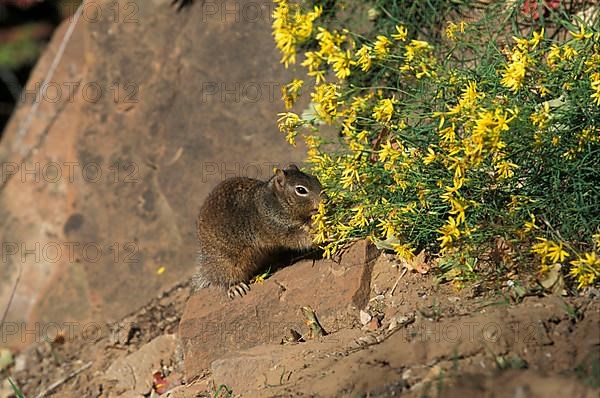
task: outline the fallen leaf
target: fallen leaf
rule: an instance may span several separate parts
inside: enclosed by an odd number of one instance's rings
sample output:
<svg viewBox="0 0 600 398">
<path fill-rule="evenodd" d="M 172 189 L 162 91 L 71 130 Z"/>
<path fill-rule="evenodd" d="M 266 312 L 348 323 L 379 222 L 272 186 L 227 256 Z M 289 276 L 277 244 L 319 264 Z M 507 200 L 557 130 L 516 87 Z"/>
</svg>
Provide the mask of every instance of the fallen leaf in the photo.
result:
<svg viewBox="0 0 600 398">
<path fill-rule="evenodd" d="M 410 270 L 410 271 L 414 271 L 418 272 L 422 274 L 426 274 L 430 270 L 431 266 L 430 264 L 427 264 L 426 259 L 425 251 L 421 251 L 418 255 L 414 256 L 410 261 L 404 261 L 404 266 Z"/>
<path fill-rule="evenodd" d="M 393 251 L 394 249 L 394 245 L 400 244 L 401 242 L 393 235 L 391 235 L 391 236 L 384 240 L 380 240 L 374 241 L 375 246 L 379 249 L 382 250 L 388 250 Z"/>
<path fill-rule="evenodd" d="M 167 380 L 160 371 L 158 371 L 153 374 L 153 387 L 154 391 L 160 395 L 165 393 L 166 392 L 167 392 L 169 386 L 169 382 Z"/>
<path fill-rule="evenodd" d="M 381 327 L 381 323 L 380 321 L 377 317 L 373 317 L 369 323 L 367 325 L 368 330 L 373 331 L 374 331 L 380 328 Z"/>
<path fill-rule="evenodd" d="M 541 286 L 547 291 L 551 292 L 552 294 L 556 294 L 560 295 L 564 294 L 564 288 L 565 284 L 561 270 L 561 264 L 555 264 L 549 268 L 549 270 L 542 275 L 542 279 L 538 280 Z"/>
<path fill-rule="evenodd" d="M 7 368 L 13 364 L 13 360 L 14 360 L 13 356 L 10 350 L 6 349 L 0 349 L 0 371 L 1 371 Z"/>
<path fill-rule="evenodd" d="M 520 284 L 515 284 L 510 291 L 510 295 L 513 300 L 517 302 L 519 302 L 526 296 L 528 292 L 526 288 Z"/>
</svg>

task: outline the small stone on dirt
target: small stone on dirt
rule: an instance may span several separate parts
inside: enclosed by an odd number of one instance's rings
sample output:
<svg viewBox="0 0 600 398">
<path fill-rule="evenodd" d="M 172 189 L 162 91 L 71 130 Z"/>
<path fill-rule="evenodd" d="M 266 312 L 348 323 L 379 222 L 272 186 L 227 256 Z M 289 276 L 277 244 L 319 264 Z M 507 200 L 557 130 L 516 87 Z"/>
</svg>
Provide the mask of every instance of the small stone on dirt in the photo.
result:
<svg viewBox="0 0 600 398">
<path fill-rule="evenodd" d="M 360 321 L 362 325 L 366 325 L 371 321 L 372 317 L 369 313 L 363 310 L 360 310 Z"/>
</svg>

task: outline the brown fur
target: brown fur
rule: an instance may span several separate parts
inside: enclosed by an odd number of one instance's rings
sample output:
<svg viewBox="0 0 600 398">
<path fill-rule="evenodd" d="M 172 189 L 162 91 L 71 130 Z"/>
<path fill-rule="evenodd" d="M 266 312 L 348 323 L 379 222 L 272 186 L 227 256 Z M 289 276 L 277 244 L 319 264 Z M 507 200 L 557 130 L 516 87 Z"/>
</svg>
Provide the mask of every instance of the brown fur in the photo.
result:
<svg viewBox="0 0 600 398">
<path fill-rule="evenodd" d="M 275 175 L 267 181 L 241 177 L 230 178 L 217 185 L 207 198 L 199 213 L 197 221 L 197 236 L 199 243 L 198 258 L 198 270 L 192 281 L 194 291 L 209 286 L 228 288 L 242 282 L 247 283 L 264 267 L 275 252 L 282 249 L 292 249 L 301 250 L 313 247 L 312 239 L 308 231 L 311 220 L 311 215 L 315 213 L 320 201 L 321 186 L 316 177 L 303 173 L 293 164 L 282 170 L 277 170 Z M 308 193 L 302 197 L 296 191 L 298 185 L 307 189 Z"/>
</svg>

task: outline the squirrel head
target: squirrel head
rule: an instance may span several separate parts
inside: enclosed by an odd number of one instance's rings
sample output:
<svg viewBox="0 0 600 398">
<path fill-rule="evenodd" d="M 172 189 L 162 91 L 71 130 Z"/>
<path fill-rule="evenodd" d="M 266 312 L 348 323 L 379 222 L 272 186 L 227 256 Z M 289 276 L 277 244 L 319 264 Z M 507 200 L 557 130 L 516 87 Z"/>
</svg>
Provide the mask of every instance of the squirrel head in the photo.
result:
<svg viewBox="0 0 600 398">
<path fill-rule="evenodd" d="M 322 187 L 318 179 L 314 176 L 301 172 L 295 164 L 290 164 L 287 168 L 281 169 L 276 169 L 275 175 L 271 180 L 273 190 L 283 208 L 291 215 L 293 219 L 306 223 L 310 222 L 312 215 L 316 214 L 322 197 Z"/>
</svg>

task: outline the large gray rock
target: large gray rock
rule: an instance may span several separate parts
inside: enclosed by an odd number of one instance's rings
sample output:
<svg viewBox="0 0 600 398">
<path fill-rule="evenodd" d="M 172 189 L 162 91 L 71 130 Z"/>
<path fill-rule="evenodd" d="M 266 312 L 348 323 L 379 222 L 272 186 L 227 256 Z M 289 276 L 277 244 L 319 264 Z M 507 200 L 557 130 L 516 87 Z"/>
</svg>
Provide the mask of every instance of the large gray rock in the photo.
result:
<svg viewBox="0 0 600 398">
<path fill-rule="evenodd" d="M 302 160 L 303 149 L 289 147 L 276 127 L 277 113 L 283 110 L 280 94 L 281 84 L 292 79 L 280 64 L 270 31 L 271 2 L 232 1 L 197 3 L 179 12 L 166 1 L 98 0 L 87 4 L 52 78 L 37 99 L 39 106 L 24 134 L 18 133 L 34 102 L 34 94 L 28 94 L 8 125 L 0 146 L 0 161 L 4 165 L 0 190 L 0 237 L 3 243 L 0 273 L 0 303 L 6 303 L 19 265 L 24 271 L 9 317 L 9 322 L 28 321 L 27 331 L 35 330 L 34 322 L 41 322 L 38 332 L 23 334 L 23 325 L 11 323 L 18 330 L 9 337 L 13 344 L 45 338 L 44 326 L 51 322 L 67 331 L 82 332 L 89 322 L 113 321 L 127 314 L 161 291 L 193 273 L 195 247 L 194 226 L 196 211 L 211 188 L 222 179 L 237 174 L 269 178 L 274 165 Z M 33 73 L 26 89 L 30 92 L 42 84 L 70 21 L 59 29 Z M 66 321 L 80 322 L 73 328 Z M 165 266 L 164 274 L 156 271 Z"/>
</svg>

